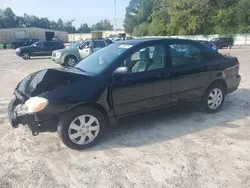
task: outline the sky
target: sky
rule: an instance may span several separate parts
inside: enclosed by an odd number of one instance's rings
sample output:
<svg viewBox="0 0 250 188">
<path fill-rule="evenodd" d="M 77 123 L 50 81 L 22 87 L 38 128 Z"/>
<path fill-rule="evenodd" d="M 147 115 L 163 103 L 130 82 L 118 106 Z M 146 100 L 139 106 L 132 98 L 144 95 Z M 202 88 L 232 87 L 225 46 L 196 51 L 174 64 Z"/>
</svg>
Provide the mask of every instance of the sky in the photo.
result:
<svg viewBox="0 0 250 188">
<path fill-rule="evenodd" d="M 57 21 L 60 17 L 64 21 L 71 20 L 75 19 L 74 26 L 79 27 L 81 23 L 87 23 L 91 25 L 96 23 L 103 19 L 109 19 L 114 26 L 114 19 L 115 11 L 114 0 L 0 0 L 0 9 L 10 7 L 14 12 L 17 16 L 23 16 L 25 12 L 30 15 L 34 15 L 40 17 L 46 17 L 50 20 L 54 20 Z M 125 10 L 128 5 L 130 0 L 116 0 L 116 12 L 117 28 L 123 28 L 123 22 L 125 14 Z"/>
</svg>

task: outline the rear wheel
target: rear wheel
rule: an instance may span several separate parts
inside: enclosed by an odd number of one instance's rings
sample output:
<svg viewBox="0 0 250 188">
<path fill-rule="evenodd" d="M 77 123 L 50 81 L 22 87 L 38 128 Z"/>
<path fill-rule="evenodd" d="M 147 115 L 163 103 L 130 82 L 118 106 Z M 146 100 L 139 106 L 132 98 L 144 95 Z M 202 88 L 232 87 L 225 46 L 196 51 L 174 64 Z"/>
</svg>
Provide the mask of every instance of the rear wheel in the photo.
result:
<svg viewBox="0 0 250 188">
<path fill-rule="evenodd" d="M 31 58 L 29 57 L 31 57 L 29 53 L 25 52 L 23 53 L 21 54 L 23 55 L 21 55 L 24 60 L 27 60 Z"/>
<path fill-rule="evenodd" d="M 106 127 L 106 123 L 104 115 L 99 111 L 94 108 L 90 107 L 81 107 L 83 108 L 78 108 L 63 115 L 63 116 L 60 120 L 58 126 L 58 132 L 59 136 L 64 144 L 68 147 L 72 149 L 81 150 L 88 148 L 94 145 L 100 139 L 103 134 Z"/>
<path fill-rule="evenodd" d="M 206 111 L 211 113 L 213 112 L 217 112 L 222 106 L 224 102 L 225 96 L 225 88 L 219 83 L 215 83 L 217 84 L 214 84 L 210 87 L 209 88 L 206 92 L 203 97 L 203 99 L 202 104 L 203 102 L 203 107 Z"/>
<path fill-rule="evenodd" d="M 67 56 L 69 57 L 66 57 L 64 64 L 66 66 L 72 67 L 77 64 L 77 60 L 76 57 L 72 56 Z"/>
</svg>

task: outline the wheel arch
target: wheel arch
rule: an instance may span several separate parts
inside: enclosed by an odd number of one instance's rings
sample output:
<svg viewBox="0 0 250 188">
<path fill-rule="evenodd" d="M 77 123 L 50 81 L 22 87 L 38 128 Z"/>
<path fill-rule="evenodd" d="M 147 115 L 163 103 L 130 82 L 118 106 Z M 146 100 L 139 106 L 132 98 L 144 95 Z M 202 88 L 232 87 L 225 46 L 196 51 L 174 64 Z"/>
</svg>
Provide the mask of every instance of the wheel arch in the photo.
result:
<svg viewBox="0 0 250 188">
<path fill-rule="evenodd" d="M 225 95 L 226 95 L 228 88 L 226 81 L 222 79 L 217 79 L 213 81 L 212 81 L 208 86 L 204 92 L 202 96 L 204 96 L 204 95 L 207 91 L 209 88 L 215 84 L 221 84 L 225 90 Z"/>
<path fill-rule="evenodd" d="M 75 106 L 70 109 L 68 110 L 70 110 L 83 107 L 89 107 L 94 108 L 102 113 L 104 117 L 107 124 L 108 126 L 109 122 L 108 113 L 103 106 L 97 103 L 89 103 L 85 102 L 87 103 L 82 103 Z"/>
<path fill-rule="evenodd" d="M 72 53 L 69 54 L 65 54 L 63 60 L 64 63 L 65 61 L 68 57 L 74 57 L 78 62 L 78 57 L 74 54 L 70 54 Z"/>
</svg>

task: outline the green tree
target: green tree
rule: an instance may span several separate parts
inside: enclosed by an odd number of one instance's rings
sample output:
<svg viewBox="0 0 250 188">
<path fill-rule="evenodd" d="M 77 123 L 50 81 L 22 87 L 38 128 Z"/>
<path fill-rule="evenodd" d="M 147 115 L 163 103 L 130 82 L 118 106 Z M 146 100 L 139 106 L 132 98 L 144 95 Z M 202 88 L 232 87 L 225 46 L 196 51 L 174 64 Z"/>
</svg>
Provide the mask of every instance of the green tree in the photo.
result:
<svg viewBox="0 0 250 188">
<path fill-rule="evenodd" d="M 53 21 L 50 21 L 50 28 L 55 30 L 59 30 L 59 28 L 57 22 Z"/>
<path fill-rule="evenodd" d="M 76 29 L 73 25 L 74 20 L 70 20 L 72 21 L 66 21 L 68 22 L 64 23 L 64 30 L 68 32 L 69 33 L 75 33 L 76 31 Z"/>
<path fill-rule="evenodd" d="M 4 10 L 0 9 L 0 28 L 4 28 L 4 13 L 3 15 Z"/>
<path fill-rule="evenodd" d="M 235 9 L 235 19 L 236 19 L 235 23 L 237 23 L 238 27 L 237 31 L 239 32 L 237 33 L 250 33 L 250 1 L 248 0 L 240 0 L 236 6 Z"/>
<path fill-rule="evenodd" d="M 168 25 L 170 22 L 170 16 L 168 10 L 168 0 L 154 0 L 153 5 L 153 11 L 151 15 L 151 20 L 152 20 L 149 26 L 148 27 L 148 31 L 150 35 L 167 35 L 169 34 L 167 30 L 168 26 Z"/>
<path fill-rule="evenodd" d="M 64 27 L 64 21 L 63 23 L 62 19 L 58 19 L 57 25 L 59 30 L 65 31 L 63 30 L 65 30 Z"/>
<path fill-rule="evenodd" d="M 101 20 L 101 21 L 97 23 L 92 25 L 91 28 L 92 31 L 105 30 L 113 30 L 113 26 L 110 22 L 109 20 L 105 19 L 106 20 Z"/>
<path fill-rule="evenodd" d="M 131 0 L 128 7 L 127 6 L 126 11 L 124 23 L 124 27 L 126 32 L 131 34 L 135 31 L 134 30 L 136 26 L 136 31 L 134 32 L 138 33 L 138 28 L 147 28 L 149 27 L 145 27 L 145 23 L 146 25 L 150 22 L 153 6 L 153 0 Z M 143 24 L 143 26 L 141 27 L 138 26 L 141 24 Z M 145 32 L 148 33 L 148 32 L 149 31 Z"/>
<path fill-rule="evenodd" d="M 3 12 L 3 18 L 4 24 L 3 24 L 5 28 L 11 28 L 16 27 L 18 26 L 16 18 L 16 16 L 12 10 L 12 9 L 8 7 L 9 8 L 6 8 Z"/>
<path fill-rule="evenodd" d="M 85 24 L 81 24 L 81 26 L 77 29 L 77 33 L 90 33 L 91 31 L 91 30 L 88 25 L 87 23 L 83 23 Z"/>
<path fill-rule="evenodd" d="M 148 35 L 148 24 L 147 23 L 143 23 L 139 25 L 134 27 L 133 31 L 133 35 L 136 36 L 144 36 Z"/>
</svg>

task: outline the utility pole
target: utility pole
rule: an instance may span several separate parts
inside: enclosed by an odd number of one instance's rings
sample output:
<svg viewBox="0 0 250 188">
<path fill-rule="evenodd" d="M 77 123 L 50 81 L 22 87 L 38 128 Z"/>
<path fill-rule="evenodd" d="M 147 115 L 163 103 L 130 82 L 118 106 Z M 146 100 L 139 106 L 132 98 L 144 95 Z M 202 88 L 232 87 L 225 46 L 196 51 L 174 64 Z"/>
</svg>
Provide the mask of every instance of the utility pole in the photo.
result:
<svg viewBox="0 0 250 188">
<path fill-rule="evenodd" d="M 117 29 L 116 16 L 116 0 L 114 0 L 115 11 L 114 24 L 114 29 L 116 30 Z"/>
</svg>

